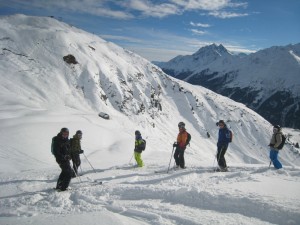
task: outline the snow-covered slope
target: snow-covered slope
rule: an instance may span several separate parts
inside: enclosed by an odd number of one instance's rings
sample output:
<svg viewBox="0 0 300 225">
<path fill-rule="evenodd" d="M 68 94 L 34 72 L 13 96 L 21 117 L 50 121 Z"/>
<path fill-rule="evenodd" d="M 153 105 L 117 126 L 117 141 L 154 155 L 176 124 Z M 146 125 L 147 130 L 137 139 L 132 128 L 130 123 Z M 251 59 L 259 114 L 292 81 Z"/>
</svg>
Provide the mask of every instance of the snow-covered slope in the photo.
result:
<svg viewBox="0 0 300 225">
<path fill-rule="evenodd" d="M 17 15 L 0 18 L 0 98 L 0 166 L 1 170 L 0 223 L 9 224 L 29 223 L 34 224 L 63 224 L 67 220 L 77 224 L 105 224 L 201 224 L 216 223 L 232 224 L 237 221 L 243 224 L 283 223 L 289 219 L 292 223 L 299 223 L 299 195 L 296 190 L 299 186 L 299 152 L 288 143 L 279 155 L 285 169 L 280 171 L 268 170 L 268 145 L 272 126 L 257 114 L 243 105 L 204 88 L 186 83 L 164 74 L 160 69 L 141 57 L 93 35 L 53 19 Z M 60 171 L 50 151 L 50 140 L 62 127 L 68 127 L 73 135 L 80 128 L 83 132 L 82 146 L 87 158 L 82 155 L 82 178 L 72 180 L 71 186 L 76 190 L 65 193 L 57 193 L 52 190 Z M 155 174 L 154 171 L 166 171 L 170 161 L 173 143 L 177 135 L 177 123 L 183 120 L 192 136 L 192 141 L 185 154 L 187 170 Z M 227 174 L 208 173 L 216 164 L 215 158 L 218 127 L 214 123 L 223 118 L 234 133 L 234 139 L 226 156 L 231 172 Z M 146 167 L 140 170 L 125 166 L 134 162 L 132 158 L 134 139 L 134 132 L 138 128 L 148 143 L 143 156 Z M 78 64 L 67 64 L 63 58 L 73 54 Z M 97 116 L 99 110 L 108 113 L 112 119 L 105 120 Z M 109 181 L 102 186 L 96 185 L 97 180 Z M 273 210 L 282 212 L 280 216 L 273 216 Z M 96 170 L 91 169 L 90 162 Z M 262 186 L 258 191 L 257 184 Z"/>
<path fill-rule="evenodd" d="M 300 129 L 300 101 L 299 97 L 300 83 L 300 65 L 299 61 L 300 51 L 300 44 L 290 45 L 283 47 L 273 47 L 259 51 L 249 55 L 232 55 L 221 45 L 218 46 L 214 44 L 202 48 L 197 52 L 192 55 L 184 56 L 178 56 L 166 63 L 157 63 L 164 71 L 173 76 L 193 84 L 197 84 L 208 88 L 232 99 L 243 103 L 256 111 L 265 118 L 272 123 Z"/>
</svg>

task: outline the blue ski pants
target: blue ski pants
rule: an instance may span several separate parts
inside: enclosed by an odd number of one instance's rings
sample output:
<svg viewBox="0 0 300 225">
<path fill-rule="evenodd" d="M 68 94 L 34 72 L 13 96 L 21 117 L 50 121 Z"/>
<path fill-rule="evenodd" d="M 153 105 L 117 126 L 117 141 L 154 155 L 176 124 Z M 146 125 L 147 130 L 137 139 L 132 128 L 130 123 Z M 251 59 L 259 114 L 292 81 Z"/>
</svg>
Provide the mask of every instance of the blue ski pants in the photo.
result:
<svg viewBox="0 0 300 225">
<path fill-rule="evenodd" d="M 278 155 L 279 151 L 274 149 L 274 148 L 271 147 L 270 150 L 270 158 L 275 168 L 278 169 L 282 168 L 282 165 L 278 159 Z"/>
</svg>

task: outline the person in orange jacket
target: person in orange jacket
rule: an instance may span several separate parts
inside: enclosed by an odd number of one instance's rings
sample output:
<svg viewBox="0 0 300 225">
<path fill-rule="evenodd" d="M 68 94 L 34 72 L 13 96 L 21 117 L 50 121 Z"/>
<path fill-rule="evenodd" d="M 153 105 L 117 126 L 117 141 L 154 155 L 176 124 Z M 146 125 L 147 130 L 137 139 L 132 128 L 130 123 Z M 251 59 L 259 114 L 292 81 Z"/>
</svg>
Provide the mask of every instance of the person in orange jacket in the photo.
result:
<svg viewBox="0 0 300 225">
<path fill-rule="evenodd" d="M 184 152 L 186 148 L 186 144 L 188 139 L 188 133 L 186 132 L 185 125 L 183 122 L 178 123 L 179 133 L 177 137 L 177 143 L 174 143 L 173 147 L 177 147 L 176 148 L 174 155 L 174 158 L 176 163 L 176 167 L 179 168 L 179 167 L 183 169 L 185 168 Z"/>
</svg>

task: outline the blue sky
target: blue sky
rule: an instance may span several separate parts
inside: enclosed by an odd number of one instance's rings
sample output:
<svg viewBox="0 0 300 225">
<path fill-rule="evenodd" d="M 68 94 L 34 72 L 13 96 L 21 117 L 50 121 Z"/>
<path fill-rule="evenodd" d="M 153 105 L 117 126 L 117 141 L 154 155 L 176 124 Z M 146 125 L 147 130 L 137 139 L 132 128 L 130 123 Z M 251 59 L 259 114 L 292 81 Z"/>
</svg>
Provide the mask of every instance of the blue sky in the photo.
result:
<svg viewBox="0 0 300 225">
<path fill-rule="evenodd" d="M 178 55 L 187 55 L 196 52 L 199 48 L 212 43 L 222 44 L 231 51 L 249 53 L 269 47 L 300 43 L 300 0 L 190 0 L 64 0 L 0 0 L 0 15 L 9 15 L 18 13 L 41 16 L 52 16 L 84 30 L 98 35 L 104 39 L 115 43 L 125 48 L 135 52 L 151 61 L 167 61 Z"/>
</svg>

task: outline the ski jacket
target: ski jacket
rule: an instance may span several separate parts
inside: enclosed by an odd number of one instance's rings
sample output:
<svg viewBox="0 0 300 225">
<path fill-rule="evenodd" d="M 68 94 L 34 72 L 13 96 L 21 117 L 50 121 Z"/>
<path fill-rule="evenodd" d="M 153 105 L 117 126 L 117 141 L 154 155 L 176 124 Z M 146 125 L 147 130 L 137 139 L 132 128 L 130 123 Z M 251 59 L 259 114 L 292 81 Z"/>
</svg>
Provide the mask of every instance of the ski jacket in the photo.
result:
<svg viewBox="0 0 300 225">
<path fill-rule="evenodd" d="M 71 155 L 73 155 L 80 154 L 81 148 L 81 141 L 79 137 L 77 137 L 79 136 L 75 134 L 73 137 L 73 138 L 70 139 L 70 145 Z"/>
<path fill-rule="evenodd" d="M 186 146 L 187 138 L 188 140 L 188 135 L 185 129 L 181 131 L 180 131 L 177 137 L 177 145 L 181 150 L 185 150 Z"/>
<path fill-rule="evenodd" d="M 145 148 L 143 148 L 145 144 L 145 143 L 142 137 L 143 136 L 138 136 L 135 140 L 135 147 L 134 151 L 140 153 L 142 153 L 143 150 L 141 150 Z"/>
<path fill-rule="evenodd" d="M 53 152 L 57 162 L 58 163 L 60 164 L 64 162 L 69 161 L 70 157 L 70 151 L 69 153 L 70 143 L 68 138 L 63 138 L 61 133 L 60 133 L 54 138 L 53 143 Z"/>
<path fill-rule="evenodd" d="M 277 149 L 280 144 L 281 144 L 282 140 L 282 131 L 280 130 L 275 133 L 273 133 L 273 134 L 270 141 L 270 146 L 274 148 L 275 150 L 279 150 Z"/>
<path fill-rule="evenodd" d="M 224 126 L 224 127 L 219 129 L 219 132 L 217 145 L 218 147 L 222 146 L 227 145 L 230 143 L 230 139 L 231 131 L 226 127 L 228 126 Z"/>
</svg>

